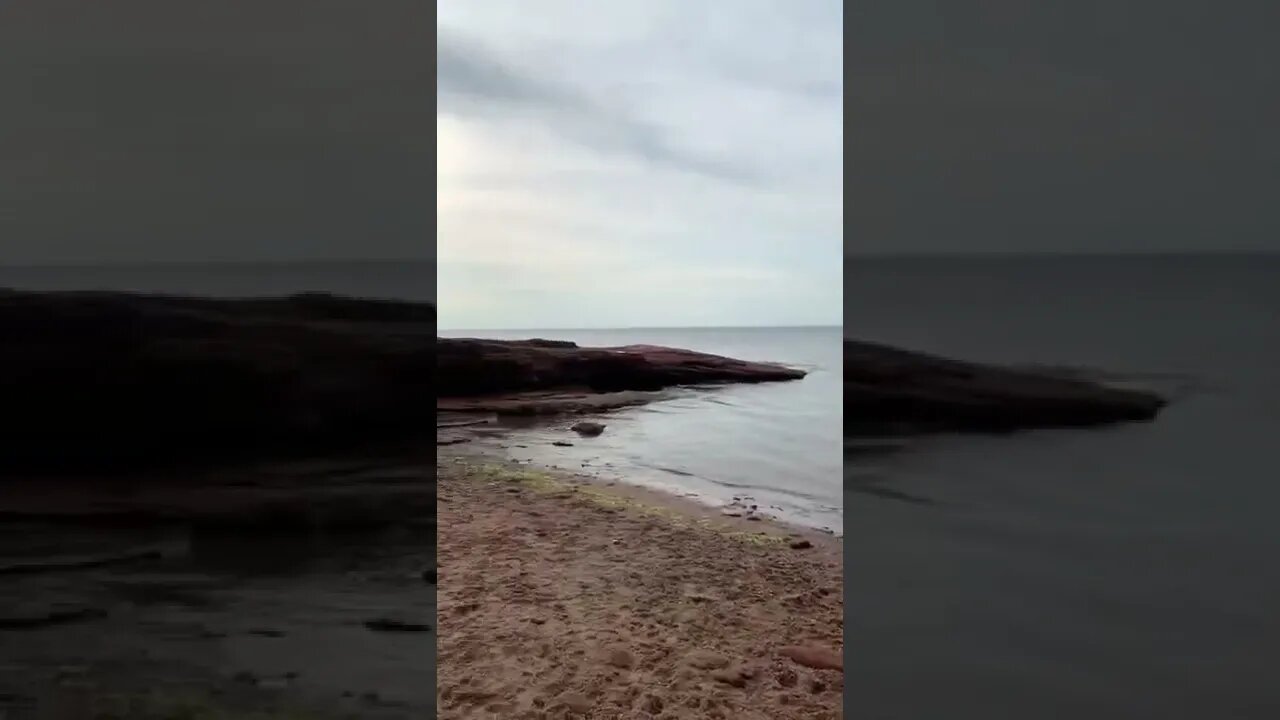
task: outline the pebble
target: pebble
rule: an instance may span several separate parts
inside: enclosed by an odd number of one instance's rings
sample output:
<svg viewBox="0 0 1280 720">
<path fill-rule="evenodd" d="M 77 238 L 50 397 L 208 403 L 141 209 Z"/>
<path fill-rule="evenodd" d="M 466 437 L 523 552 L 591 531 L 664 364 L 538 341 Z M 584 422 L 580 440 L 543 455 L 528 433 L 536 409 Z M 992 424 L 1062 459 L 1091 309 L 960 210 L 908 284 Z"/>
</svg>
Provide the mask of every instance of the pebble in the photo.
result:
<svg viewBox="0 0 1280 720">
<path fill-rule="evenodd" d="M 593 703 L 587 698 L 579 693 L 571 692 L 567 692 L 559 696 L 558 701 L 574 712 L 583 713 L 587 713 L 592 709 Z"/>
<path fill-rule="evenodd" d="M 613 648 L 608 652 L 607 659 L 607 663 L 612 666 L 622 669 L 631 669 L 635 664 L 635 660 L 633 655 L 627 650 L 623 648 Z"/>
<path fill-rule="evenodd" d="M 792 660 L 798 664 L 815 669 L 830 669 L 843 671 L 843 657 L 830 649 L 810 646 L 788 646 L 780 649 L 779 654 Z"/>
<path fill-rule="evenodd" d="M 381 618 L 364 621 L 364 626 L 369 630 L 381 632 L 428 632 L 432 629 L 430 625 L 423 623 L 409 622 L 391 619 Z"/>
<path fill-rule="evenodd" d="M 792 549 L 808 549 L 813 547 L 811 542 L 807 540 L 802 539 L 791 542 L 789 546 Z"/>
<path fill-rule="evenodd" d="M 693 667 L 701 669 L 716 669 L 726 667 L 729 663 L 728 659 L 721 655 L 708 651 L 696 651 L 687 656 L 687 663 Z"/>
<path fill-rule="evenodd" d="M 712 672 L 711 677 L 718 682 L 740 688 L 746 686 L 746 679 L 741 676 L 737 670 L 731 669 L 723 669 Z"/>
</svg>

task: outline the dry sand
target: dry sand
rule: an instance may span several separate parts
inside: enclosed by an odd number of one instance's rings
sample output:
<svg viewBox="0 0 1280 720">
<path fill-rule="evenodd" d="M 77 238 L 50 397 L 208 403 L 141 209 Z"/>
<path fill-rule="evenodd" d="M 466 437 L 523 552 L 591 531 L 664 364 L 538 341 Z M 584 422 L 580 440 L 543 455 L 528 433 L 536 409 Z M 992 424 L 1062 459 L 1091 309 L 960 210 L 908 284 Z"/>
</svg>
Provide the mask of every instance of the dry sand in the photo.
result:
<svg viewBox="0 0 1280 720">
<path fill-rule="evenodd" d="M 641 488 L 552 473 L 476 455 L 443 454 L 438 461 L 438 709 L 442 720 L 596 718 L 722 718 L 726 720 L 841 719 L 843 607 L 841 540 L 821 533 L 722 515 L 720 511 Z M 792 548 L 801 539 L 812 546 Z"/>
</svg>

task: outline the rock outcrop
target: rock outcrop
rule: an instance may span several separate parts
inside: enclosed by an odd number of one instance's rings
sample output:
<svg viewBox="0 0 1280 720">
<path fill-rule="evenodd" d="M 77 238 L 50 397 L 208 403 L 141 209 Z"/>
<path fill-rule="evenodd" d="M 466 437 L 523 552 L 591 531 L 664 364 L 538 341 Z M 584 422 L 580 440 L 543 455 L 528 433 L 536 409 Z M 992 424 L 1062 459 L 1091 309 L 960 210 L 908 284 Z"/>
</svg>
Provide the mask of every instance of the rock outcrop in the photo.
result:
<svg viewBox="0 0 1280 720">
<path fill-rule="evenodd" d="M 309 294 L 277 299 L 218 299 L 103 292 L 25 292 L 0 290 L 0 394 L 5 403 L 0 429 L 0 471 L 135 470 L 149 465 L 206 464 L 287 455 L 328 453 L 406 441 L 425 443 L 440 398 L 483 398 L 470 405 L 526 412 L 531 404 L 550 412 L 642 402 L 649 397 L 643 392 L 684 384 L 771 381 L 804 377 L 802 371 L 681 350 L 655 347 L 585 348 L 557 340 L 498 341 L 436 339 L 433 305 Z"/>
<path fill-rule="evenodd" d="M 1030 428 L 1083 427 L 1153 419 L 1167 402 L 1152 393 L 1114 388 L 1054 373 L 1006 368 L 958 361 L 847 339 L 844 344 L 844 403 L 845 435 L 886 435 L 927 432 L 1006 432 Z"/>
<path fill-rule="evenodd" d="M 439 397 L 468 397 L 554 390 L 581 389 L 596 393 L 610 393 L 626 391 L 654 391 L 678 385 L 724 383 L 752 383 L 800 379 L 806 375 L 803 371 L 774 364 L 745 361 L 681 349 L 642 345 L 607 348 L 583 348 L 571 343 L 540 340 L 510 341 L 440 338 L 437 344 L 436 377 Z"/>
<path fill-rule="evenodd" d="M 425 437 L 433 417 L 434 308 L 428 305 L 308 295 L 272 300 L 229 300 L 94 292 L 48 293 L 0 291 L 0 396 L 5 399 L 0 431 L 0 470 L 87 470 L 99 472 L 158 464 L 206 464 L 227 460 L 252 459 L 278 452 L 314 453 L 365 445 L 417 433 Z"/>
<path fill-rule="evenodd" d="M 0 470 L 130 470 L 152 464 L 202 464 L 258 458 L 278 453 L 308 455 L 408 440 L 423 445 L 437 409 L 521 413 L 590 411 L 653 400 L 664 389 L 682 385 L 784 381 L 805 377 L 803 370 L 676 349 L 643 345 L 590 349 L 555 340 L 506 341 L 436 338 L 434 306 L 313 294 L 277 299 L 228 300 L 102 292 L 39 293 L 0 290 Z M 846 435 L 933 431 L 1003 431 L 1036 427 L 1081 426 L 1152 419 L 1166 402 L 1152 394 L 1111 388 L 1047 372 L 1009 369 L 959 362 L 873 344 L 845 341 L 844 396 Z"/>
</svg>

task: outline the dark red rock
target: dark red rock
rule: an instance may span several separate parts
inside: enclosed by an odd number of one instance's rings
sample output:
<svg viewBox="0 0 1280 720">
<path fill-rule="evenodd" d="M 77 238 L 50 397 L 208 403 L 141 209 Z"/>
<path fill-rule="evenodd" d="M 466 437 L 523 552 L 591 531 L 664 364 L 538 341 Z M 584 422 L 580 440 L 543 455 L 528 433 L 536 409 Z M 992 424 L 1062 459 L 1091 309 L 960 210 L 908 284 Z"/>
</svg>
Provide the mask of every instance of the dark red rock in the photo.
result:
<svg viewBox="0 0 1280 720">
<path fill-rule="evenodd" d="M 99 292 L 46 293 L 0 291 L 0 392 L 5 408 L 0 468 L 33 471 L 87 469 L 97 473 L 148 466 L 253 459 L 277 453 L 313 455 L 423 434 L 434 419 L 431 384 L 434 361 L 434 310 L 433 306 L 309 295 L 271 300 L 225 300 Z"/>
<path fill-rule="evenodd" d="M 1152 420 L 1167 402 L 1153 393 L 1115 388 L 1049 372 L 1008 368 L 959 361 L 863 342 L 844 340 L 844 418 L 846 435 L 873 435 L 949 431 L 1006 432 L 1030 428 L 1083 427 L 1122 422 Z"/>
<path fill-rule="evenodd" d="M 436 380 L 438 397 L 466 397 L 576 388 L 598 393 L 629 391 L 653 391 L 678 385 L 728 383 L 749 383 L 800 379 L 806 375 L 804 371 L 773 364 L 751 362 L 679 349 L 642 345 L 607 348 L 584 348 L 562 343 L 549 344 L 545 341 L 509 341 L 440 338 L 437 342 Z"/>
</svg>

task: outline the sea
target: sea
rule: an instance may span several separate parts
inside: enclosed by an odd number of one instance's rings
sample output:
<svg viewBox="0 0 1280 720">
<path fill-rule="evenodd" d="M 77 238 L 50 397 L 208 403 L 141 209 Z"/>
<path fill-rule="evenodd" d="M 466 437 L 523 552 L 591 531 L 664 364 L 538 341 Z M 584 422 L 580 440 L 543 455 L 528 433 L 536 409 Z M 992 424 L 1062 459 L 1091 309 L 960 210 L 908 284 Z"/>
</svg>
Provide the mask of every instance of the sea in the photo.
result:
<svg viewBox="0 0 1280 720">
<path fill-rule="evenodd" d="M 873 720 L 966 717 L 993 719 L 1280 718 L 1280 464 L 1280 256 L 1206 256 L 869 258 L 845 261 L 845 334 L 982 362 L 1066 366 L 1103 380 L 1159 390 L 1174 401 L 1154 422 L 1101 429 L 1041 431 L 1000 437 L 940 436 L 909 441 L 896 452 L 866 452 L 850 441 L 844 471 L 846 544 L 846 689 L 857 717 Z"/>
<path fill-rule="evenodd" d="M 623 329 L 441 330 L 441 336 L 504 339 L 540 338 L 572 341 L 584 347 L 609 347 L 636 344 L 671 346 L 747 360 L 781 363 L 808 372 L 802 380 L 743 385 L 679 388 L 671 398 L 590 418 L 606 423 L 606 432 L 595 438 L 580 438 L 568 430 L 569 421 L 542 423 L 505 431 L 502 445 L 513 459 L 638 484 L 686 496 L 709 505 L 749 508 L 784 521 L 842 534 L 842 336 L 840 327 L 734 327 L 726 328 L 638 328 Z"/>
</svg>

